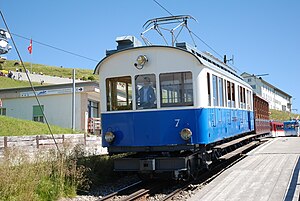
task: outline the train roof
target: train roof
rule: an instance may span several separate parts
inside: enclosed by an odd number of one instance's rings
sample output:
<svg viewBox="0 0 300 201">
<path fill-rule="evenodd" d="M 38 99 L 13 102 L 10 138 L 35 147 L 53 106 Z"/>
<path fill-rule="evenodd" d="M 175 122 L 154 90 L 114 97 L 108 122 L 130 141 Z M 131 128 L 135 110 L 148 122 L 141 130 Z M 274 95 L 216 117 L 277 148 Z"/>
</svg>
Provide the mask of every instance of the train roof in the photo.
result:
<svg viewBox="0 0 300 201">
<path fill-rule="evenodd" d="M 94 71 L 94 74 L 99 74 L 99 71 L 101 66 L 103 62 L 111 57 L 111 56 L 121 52 L 128 51 L 133 50 L 131 49 L 146 48 L 153 48 L 157 47 L 168 48 L 176 49 L 187 52 L 191 54 L 196 57 L 199 62 L 204 65 L 209 65 L 209 64 L 215 67 L 223 70 L 242 80 L 244 79 L 239 75 L 238 75 L 236 71 L 226 64 L 208 52 L 200 52 L 200 51 L 184 42 L 180 43 L 176 43 L 175 47 L 171 46 L 161 45 L 141 46 L 140 44 L 135 37 L 131 36 L 124 36 L 122 37 L 117 37 L 117 39 L 118 45 L 116 50 L 107 50 L 106 53 L 106 57 L 101 60 L 97 65 Z M 123 38 L 124 40 L 121 39 Z"/>
</svg>

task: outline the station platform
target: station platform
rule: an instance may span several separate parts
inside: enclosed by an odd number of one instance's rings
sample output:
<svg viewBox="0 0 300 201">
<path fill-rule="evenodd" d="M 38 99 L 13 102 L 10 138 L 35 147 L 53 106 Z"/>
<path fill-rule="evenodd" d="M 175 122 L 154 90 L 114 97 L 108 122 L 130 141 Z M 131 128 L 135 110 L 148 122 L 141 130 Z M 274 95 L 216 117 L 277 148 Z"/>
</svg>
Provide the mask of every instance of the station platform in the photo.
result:
<svg viewBox="0 0 300 201">
<path fill-rule="evenodd" d="M 299 177 L 300 163 L 299 159 L 300 153 L 300 137 L 281 137 L 279 138 L 272 139 L 248 153 L 246 157 L 229 168 L 227 169 L 212 181 L 197 192 L 190 198 L 187 200 L 192 201 L 206 200 L 204 201 L 221 201 L 228 200 L 256 201 L 260 200 L 269 201 L 290 201 L 299 200 L 300 186 L 300 175 Z"/>
</svg>

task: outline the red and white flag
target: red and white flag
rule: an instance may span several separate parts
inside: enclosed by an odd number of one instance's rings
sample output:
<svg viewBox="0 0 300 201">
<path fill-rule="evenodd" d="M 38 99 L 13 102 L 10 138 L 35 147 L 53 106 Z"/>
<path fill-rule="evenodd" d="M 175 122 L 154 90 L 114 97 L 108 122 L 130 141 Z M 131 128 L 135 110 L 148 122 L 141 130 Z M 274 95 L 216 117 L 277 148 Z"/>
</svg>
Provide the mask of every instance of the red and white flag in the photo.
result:
<svg viewBox="0 0 300 201">
<path fill-rule="evenodd" d="M 32 54 L 32 38 L 30 41 L 30 45 L 28 47 L 29 54 Z"/>
</svg>

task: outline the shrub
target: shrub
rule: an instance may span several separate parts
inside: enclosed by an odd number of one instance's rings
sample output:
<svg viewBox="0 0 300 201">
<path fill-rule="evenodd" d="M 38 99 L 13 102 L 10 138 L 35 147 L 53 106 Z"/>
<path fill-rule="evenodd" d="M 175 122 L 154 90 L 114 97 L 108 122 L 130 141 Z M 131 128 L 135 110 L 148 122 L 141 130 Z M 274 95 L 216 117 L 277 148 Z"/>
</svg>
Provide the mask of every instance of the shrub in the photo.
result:
<svg viewBox="0 0 300 201">
<path fill-rule="evenodd" d="M 89 76 L 88 79 L 89 80 L 93 81 L 96 80 L 94 76 Z"/>
<path fill-rule="evenodd" d="M 35 200 L 39 201 L 46 200 L 56 200 L 60 197 L 71 197 L 76 195 L 76 190 L 79 186 L 82 187 L 86 186 L 87 181 L 84 177 L 84 173 L 88 170 L 83 167 L 77 165 L 77 159 L 70 155 L 66 155 L 66 153 L 59 155 L 54 152 L 40 153 L 32 159 L 19 150 L 15 148 L 5 152 L 4 160 L 0 165 L 0 200 L 21 200 L 28 201 Z"/>
</svg>

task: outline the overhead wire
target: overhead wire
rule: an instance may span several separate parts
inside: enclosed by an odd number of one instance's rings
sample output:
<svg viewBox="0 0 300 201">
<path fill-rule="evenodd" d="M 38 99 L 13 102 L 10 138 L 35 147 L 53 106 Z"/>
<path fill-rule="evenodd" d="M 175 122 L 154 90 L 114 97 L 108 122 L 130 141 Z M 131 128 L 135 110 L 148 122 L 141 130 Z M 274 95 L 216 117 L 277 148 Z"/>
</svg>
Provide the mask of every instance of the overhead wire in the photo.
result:
<svg viewBox="0 0 300 201">
<path fill-rule="evenodd" d="M 11 40 L 19 58 L 22 66 L 27 77 L 32 90 L 34 94 L 36 100 L 38 104 L 44 118 L 49 131 L 51 135 L 57 149 L 59 154 L 62 155 L 62 154 L 59 148 L 53 133 L 49 123 L 43 110 L 40 102 L 34 87 L 29 76 L 23 61 L 21 57 L 20 53 L 17 47 L 13 37 L 7 24 L 3 14 L 1 10 L 0 9 L 0 13 L 3 21 L 8 32 L 11 36 Z"/>
<path fill-rule="evenodd" d="M 216 54 L 220 57 L 221 61 L 223 58 L 224 57 L 220 54 L 213 48 L 202 39 L 196 34 L 192 31 L 189 32 L 192 34 L 199 40 L 204 44 Z M 162 5 L 156 0 L 153 0 L 154 2 L 169 14 L 172 16 L 174 16 L 171 12 Z M 231 66 L 238 70 L 238 71 L 243 72 L 238 69 L 238 68 L 231 64 Z"/>
<path fill-rule="evenodd" d="M 98 63 L 99 61 L 85 56 L 75 53 L 65 50 L 61 48 L 56 47 L 52 45 L 51 45 L 41 42 L 25 37 L 15 33 L 12 33 L 10 34 L 24 39 L 31 41 L 29 40 L 32 40 L 32 42 L 48 47 L 56 50 L 64 52 L 70 54 L 74 56 L 77 56 L 88 60 L 93 61 Z"/>
</svg>

